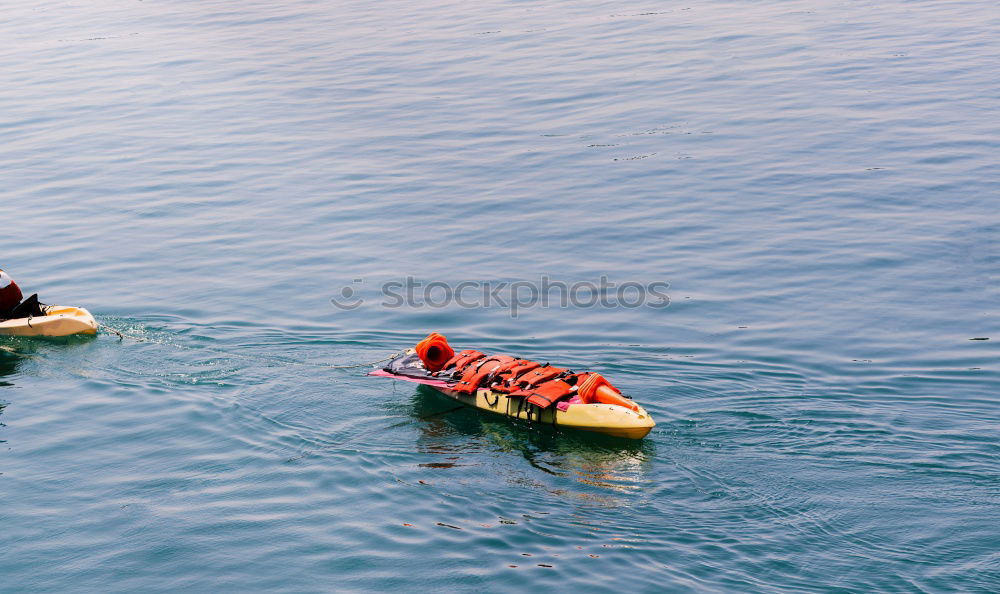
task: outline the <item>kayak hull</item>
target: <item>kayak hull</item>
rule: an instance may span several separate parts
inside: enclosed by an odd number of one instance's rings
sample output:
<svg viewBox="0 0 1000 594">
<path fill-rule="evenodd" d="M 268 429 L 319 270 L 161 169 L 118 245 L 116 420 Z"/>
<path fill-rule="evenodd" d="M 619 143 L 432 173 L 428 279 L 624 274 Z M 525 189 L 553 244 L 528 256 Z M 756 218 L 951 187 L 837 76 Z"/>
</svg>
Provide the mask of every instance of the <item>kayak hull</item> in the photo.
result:
<svg viewBox="0 0 1000 594">
<path fill-rule="evenodd" d="M 97 333 L 98 324 L 90 312 L 83 308 L 62 306 L 47 306 L 45 316 L 14 319 L 0 321 L 0 335 L 19 336 L 58 337 L 76 335 L 92 335 Z"/>
<path fill-rule="evenodd" d="M 437 391 L 450 398 L 465 405 L 486 411 L 537 424 L 595 432 L 618 437 L 633 439 L 643 439 L 656 424 L 641 406 L 635 411 L 621 406 L 599 403 L 577 403 L 569 404 L 564 411 L 554 405 L 543 410 L 525 403 L 525 398 L 510 398 L 506 394 L 482 388 L 474 394 L 464 394 L 451 389 L 434 387 Z"/>
</svg>

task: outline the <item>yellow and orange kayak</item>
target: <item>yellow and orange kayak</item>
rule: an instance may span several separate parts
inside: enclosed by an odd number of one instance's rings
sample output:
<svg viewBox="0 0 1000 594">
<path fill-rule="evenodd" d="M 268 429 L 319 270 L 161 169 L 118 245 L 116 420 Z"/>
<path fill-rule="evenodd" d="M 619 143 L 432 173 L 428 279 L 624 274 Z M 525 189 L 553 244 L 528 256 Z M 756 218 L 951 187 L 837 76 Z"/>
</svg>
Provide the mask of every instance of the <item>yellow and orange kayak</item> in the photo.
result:
<svg viewBox="0 0 1000 594">
<path fill-rule="evenodd" d="M 442 335 L 433 334 L 413 348 L 397 355 L 381 368 L 368 374 L 429 385 L 453 400 L 475 408 L 536 424 L 590 431 L 625 438 L 642 439 L 655 427 L 655 422 L 643 408 L 620 392 L 599 374 L 591 372 L 580 373 L 507 355 L 486 355 L 477 351 L 468 350 L 455 354 Z"/>
</svg>

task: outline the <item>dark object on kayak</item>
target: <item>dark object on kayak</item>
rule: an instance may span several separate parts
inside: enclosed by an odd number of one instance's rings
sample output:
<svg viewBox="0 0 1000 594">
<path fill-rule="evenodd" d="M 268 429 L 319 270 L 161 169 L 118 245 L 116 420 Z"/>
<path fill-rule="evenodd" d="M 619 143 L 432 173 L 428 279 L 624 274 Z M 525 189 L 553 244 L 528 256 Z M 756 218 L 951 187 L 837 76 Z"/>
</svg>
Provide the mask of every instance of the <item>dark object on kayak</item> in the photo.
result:
<svg viewBox="0 0 1000 594">
<path fill-rule="evenodd" d="M 43 316 L 46 314 L 42 304 L 39 303 L 37 294 L 32 294 L 8 312 L 4 314 L 0 314 L 0 320 L 13 319 Z"/>
</svg>

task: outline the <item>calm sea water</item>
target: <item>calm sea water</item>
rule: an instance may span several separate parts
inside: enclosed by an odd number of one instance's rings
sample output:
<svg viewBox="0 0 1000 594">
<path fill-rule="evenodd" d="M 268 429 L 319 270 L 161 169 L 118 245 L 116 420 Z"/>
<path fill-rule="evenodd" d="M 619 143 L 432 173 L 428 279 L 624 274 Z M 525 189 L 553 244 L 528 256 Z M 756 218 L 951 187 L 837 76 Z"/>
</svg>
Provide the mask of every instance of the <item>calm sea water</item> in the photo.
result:
<svg viewBox="0 0 1000 594">
<path fill-rule="evenodd" d="M 10 3 L 0 24 L 0 222 L 0 265 L 45 302 L 86 306 L 126 340 L 0 341 L 0 592 L 332 591 L 933 592 L 1000 591 L 999 120 L 1000 10 L 989 1 L 479 2 L 150 1 Z M 435 330 L 456 344 L 601 371 L 650 410 L 660 424 L 645 441 L 632 443 L 530 428 L 453 406 L 434 392 L 330 367 L 375 361 Z M 377 292 L 386 280 L 528 282 L 544 275 L 567 281 L 669 282 L 669 308 L 534 307 L 513 318 L 503 307 L 384 308 Z M 349 312 L 330 304 L 346 286 L 367 301 Z"/>
</svg>

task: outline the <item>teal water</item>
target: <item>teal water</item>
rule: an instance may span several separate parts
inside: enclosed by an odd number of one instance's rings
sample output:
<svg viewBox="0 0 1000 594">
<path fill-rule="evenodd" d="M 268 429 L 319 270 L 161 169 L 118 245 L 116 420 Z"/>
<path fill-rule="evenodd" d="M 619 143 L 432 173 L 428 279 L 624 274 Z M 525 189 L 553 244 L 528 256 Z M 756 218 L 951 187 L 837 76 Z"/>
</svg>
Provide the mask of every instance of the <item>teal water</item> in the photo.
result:
<svg viewBox="0 0 1000 594">
<path fill-rule="evenodd" d="M 0 265 L 45 302 L 89 307 L 103 324 L 128 336 L 56 341 L 0 340 L 0 592 L 480 591 L 789 592 L 994 592 L 1000 590 L 1000 382 L 998 314 L 1000 138 L 1000 11 L 988 1 L 568 2 L 147 2 L 9 4 L 0 23 L 0 222 Z M 647 408 L 660 423 L 646 440 L 633 443 L 522 426 L 454 406 L 431 391 L 330 366 L 372 362 L 413 343 L 434 329 L 459 346 L 506 352 L 603 373 Z M 377 290 L 387 280 L 529 282 L 545 275 L 568 281 L 669 282 L 669 308 L 532 307 L 512 317 L 504 307 L 383 308 Z M 343 311 L 330 303 L 347 286 L 366 303 Z"/>
</svg>

